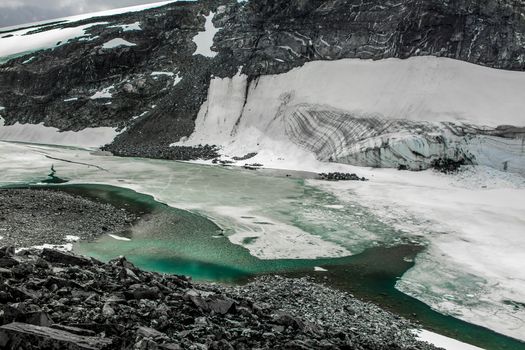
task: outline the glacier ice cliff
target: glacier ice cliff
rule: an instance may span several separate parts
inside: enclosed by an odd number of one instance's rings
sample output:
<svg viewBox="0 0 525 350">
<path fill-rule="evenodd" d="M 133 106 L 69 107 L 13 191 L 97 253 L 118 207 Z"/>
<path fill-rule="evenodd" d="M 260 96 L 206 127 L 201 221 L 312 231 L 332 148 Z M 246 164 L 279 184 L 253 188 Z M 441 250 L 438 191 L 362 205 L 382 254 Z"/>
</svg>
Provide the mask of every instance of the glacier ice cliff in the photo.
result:
<svg viewBox="0 0 525 350">
<path fill-rule="evenodd" d="M 525 117 L 522 98 L 522 87 L 525 83 L 525 73 L 492 69 L 446 58 L 414 57 L 406 60 L 388 59 L 379 61 L 352 59 L 327 62 L 310 62 L 287 73 L 262 76 L 252 80 L 240 72 L 232 78 L 215 78 L 211 80 L 209 91 L 196 120 L 194 133 L 176 145 L 212 143 L 223 147 L 225 154 L 238 156 L 267 149 L 283 156 L 294 154 L 295 147 L 311 153 L 320 160 L 374 167 L 391 167 L 415 170 L 428 169 L 438 158 L 474 164 L 487 165 L 500 170 L 525 173 Z"/>
</svg>

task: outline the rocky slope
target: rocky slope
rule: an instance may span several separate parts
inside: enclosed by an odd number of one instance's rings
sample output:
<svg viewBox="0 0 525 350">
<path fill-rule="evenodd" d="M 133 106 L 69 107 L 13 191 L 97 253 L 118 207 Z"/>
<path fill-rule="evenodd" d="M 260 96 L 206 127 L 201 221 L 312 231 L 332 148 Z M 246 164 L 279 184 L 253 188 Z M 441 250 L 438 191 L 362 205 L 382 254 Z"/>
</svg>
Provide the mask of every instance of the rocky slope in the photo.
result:
<svg viewBox="0 0 525 350">
<path fill-rule="evenodd" d="M 404 58 L 427 55 L 452 58 L 489 67 L 517 71 L 525 70 L 525 32 L 524 3 L 510 0 L 491 1 L 437 0 L 364 1 L 350 0 L 273 0 L 238 2 L 231 0 L 202 0 L 194 2 L 177 2 L 158 8 L 143 11 L 55 24 L 31 29 L 24 35 L 20 32 L 0 32 L 0 41 L 29 37 L 59 30 L 83 27 L 84 35 L 54 44 L 49 49 L 36 52 L 12 53 L 0 67 L 0 114 L 7 125 L 15 123 L 41 123 L 64 130 L 79 130 L 90 127 L 113 127 L 123 131 L 107 149 L 119 155 L 176 158 L 188 153 L 168 146 L 193 133 L 197 116 L 208 96 L 211 80 L 218 77 L 232 77 L 239 72 L 246 76 L 245 95 L 239 97 L 241 106 L 260 76 L 285 73 L 310 61 L 332 61 L 347 58 L 373 59 Z M 109 45 L 115 38 L 128 44 L 117 46 Z M 396 164 L 411 161 L 403 158 L 395 160 Z M 377 147 L 371 146 L 367 151 L 377 152 Z M 352 157 L 338 157 L 352 162 Z M 264 115 L 270 121 L 274 115 Z M 431 161 L 424 160 L 425 168 Z"/>
<path fill-rule="evenodd" d="M 184 277 L 140 271 L 123 257 L 105 264 L 95 260 L 53 250 L 31 251 L 15 254 L 13 248 L 1 248 L 0 256 L 0 348 L 6 349 L 235 349 L 403 349 L 435 349 L 435 347 L 415 340 L 410 323 L 372 305 L 358 301 L 348 294 L 332 291 L 304 280 L 287 280 L 280 278 L 269 278 L 256 281 L 246 287 L 234 288 L 193 284 Z"/>
</svg>

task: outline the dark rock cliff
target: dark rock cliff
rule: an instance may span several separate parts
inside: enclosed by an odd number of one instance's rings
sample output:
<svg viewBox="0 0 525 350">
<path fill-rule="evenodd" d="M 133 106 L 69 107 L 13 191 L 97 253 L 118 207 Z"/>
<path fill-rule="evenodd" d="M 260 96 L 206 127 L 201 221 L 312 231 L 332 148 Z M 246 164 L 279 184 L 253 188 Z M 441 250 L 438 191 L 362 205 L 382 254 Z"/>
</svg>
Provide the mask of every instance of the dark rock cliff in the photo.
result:
<svg viewBox="0 0 525 350">
<path fill-rule="evenodd" d="M 491 67 L 512 70 L 525 70 L 525 7 L 524 1 L 506 0 L 469 1 L 465 0 L 400 0 L 396 1 L 328 0 L 260 0 L 241 3 L 231 0 L 204 0 L 195 2 L 178 2 L 159 8 L 72 23 L 59 23 L 34 30 L 41 31 L 98 22 L 109 22 L 86 29 L 91 40 L 74 39 L 64 45 L 11 59 L 0 66 L 0 105 L 6 108 L 0 114 L 7 123 L 43 123 L 65 130 L 80 130 L 87 127 L 109 126 L 127 129 L 107 148 L 117 154 L 169 158 L 168 145 L 193 132 L 196 115 L 205 99 L 211 76 L 233 76 L 240 69 L 251 77 L 286 72 L 309 61 L 348 58 L 382 59 L 392 57 L 405 58 L 417 55 L 444 56 Z M 220 30 L 215 37 L 213 49 L 218 53 L 213 58 L 194 54 L 196 46 L 192 39 L 200 32 L 204 31 L 205 17 L 211 10 L 215 13 L 213 24 Z M 113 38 L 122 38 L 137 45 L 106 50 L 101 46 Z M 126 31 L 113 25 L 140 22 L 141 31 Z M 90 98 L 96 92 L 104 89 L 112 91 L 112 100 Z M 177 75 L 151 75 L 155 71 L 170 72 Z M 0 32 L 0 37 L 10 36 L 8 32 Z"/>
</svg>

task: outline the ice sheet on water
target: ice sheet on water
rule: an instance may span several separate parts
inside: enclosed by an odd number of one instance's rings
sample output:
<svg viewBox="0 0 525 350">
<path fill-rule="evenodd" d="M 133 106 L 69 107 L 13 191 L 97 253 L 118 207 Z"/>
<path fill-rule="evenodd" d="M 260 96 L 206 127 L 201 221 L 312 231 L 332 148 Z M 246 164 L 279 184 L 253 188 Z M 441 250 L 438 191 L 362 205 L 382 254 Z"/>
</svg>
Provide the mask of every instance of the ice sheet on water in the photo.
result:
<svg viewBox="0 0 525 350">
<path fill-rule="evenodd" d="M 357 200 L 386 223 L 427 242 L 427 249 L 416 258 L 414 267 L 404 274 L 397 285 L 398 289 L 424 302 L 439 311 L 519 339 L 524 339 L 525 329 L 525 308 L 520 306 L 525 303 L 525 269 L 523 264 L 525 213 L 525 184 L 522 177 L 483 167 L 467 167 L 465 172 L 447 176 L 431 171 L 415 173 L 385 169 L 374 171 L 375 179 L 365 183 L 317 183 L 320 187 L 333 193 L 342 200 Z"/>
</svg>

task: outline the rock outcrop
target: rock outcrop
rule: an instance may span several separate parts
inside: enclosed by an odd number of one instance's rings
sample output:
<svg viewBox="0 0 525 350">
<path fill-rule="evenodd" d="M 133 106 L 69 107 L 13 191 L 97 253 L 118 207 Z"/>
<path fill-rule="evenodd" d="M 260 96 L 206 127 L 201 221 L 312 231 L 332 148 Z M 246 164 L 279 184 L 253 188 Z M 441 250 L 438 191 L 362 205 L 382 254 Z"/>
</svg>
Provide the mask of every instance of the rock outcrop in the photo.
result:
<svg viewBox="0 0 525 350">
<path fill-rule="evenodd" d="M 243 287 L 228 287 L 217 285 L 198 285 L 181 276 L 159 274 L 140 270 L 124 258 L 115 259 L 106 264 L 99 261 L 52 250 L 28 251 L 14 255 L 14 249 L 4 248 L 0 250 L 0 258 L 16 260 L 17 265 L 0 268 L 0 348 L 5 349 L 254 349 L 401 349 L 436 349 L 430 345 L 416 340 L 412 330 L 414 325 L 373 305 L 356 300 L 347 293 L 337 292 L 304 280 L 289 280 L 282 278 L 264 278 Z M 317 298 L 310 304 L 305 301 L 296 308 L 289 308 L 303 292 L 305 296 L 325 296 L 326 306 L 320 307 L 324 301 Z"/>
</svg>

